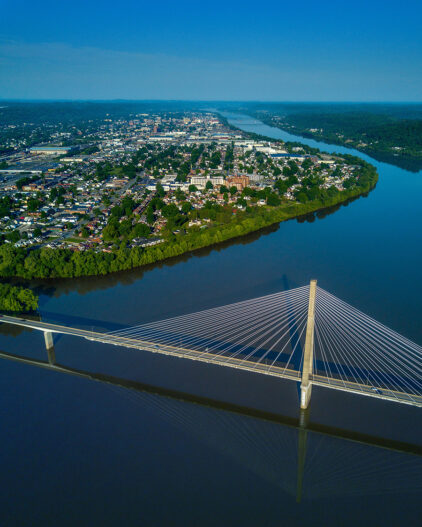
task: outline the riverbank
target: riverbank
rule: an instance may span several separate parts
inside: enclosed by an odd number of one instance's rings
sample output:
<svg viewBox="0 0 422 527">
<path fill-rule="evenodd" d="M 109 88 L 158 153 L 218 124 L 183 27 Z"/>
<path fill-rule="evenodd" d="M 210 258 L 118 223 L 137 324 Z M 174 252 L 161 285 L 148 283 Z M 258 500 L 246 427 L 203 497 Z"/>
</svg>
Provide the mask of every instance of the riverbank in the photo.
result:
<svg viewBox="0 0 422 527">
<path fill-rule="evenodd" d="M 359 179 L 359 186 L 331 195 L 326 195 L 321 199 L 317 199 L 303 203 L 284 201 L 279 205 L 274 207 L 269 206 L 253 207 L 246 211 L 238 211 L 227 224 L 214 224 L 207 229 L 177 234 L 158 246 L 143 248 L 121 248 L 111 253 L 89 250 L 81 252 L 64 249 L 40 249 L 28 251 L 5 244 L 0 247 L 0 276 L 9 278 L 13 277 L 27 279 L 42 278 L 73 278 L 87 276 L 98 276 L 137 268 L 207 247 L 211 247 L 228 240 L 237 238 L 277 223 L 329 208 L 365 194 L 375 187 L 378 177 L 375 168 L 363 161 L 359 160 L 364 175 Z"/>
<path fill-rule="evenodd" d="M 0 245 L 0 277 L 26 279 L 52 279 L 102 276 L 118 272 L 136 269 L 201 249 L 214 246 L 284 221 L 327 209 L 366 194 L 375 187 L 378 177 L 375 167 L 362 159 L 344 153 L 340 156 L 349 164 L 358 167 L 358 178 L 353 186 L 340 191 L 332 187 L 328 189 L 319 189 L 316 200 L 305 197 L 299 201 L 293 201 L 282 198 L 277 205 L 247 206 L 246 210 L 234 209 L 229 218 L 225 222 L 211 221 L 207 227 L 182 230 L 178 233 L 168 235 L 163 243 L 149 247 L 140 247 L 126 248 L 123 243 L 118 249 L 106 252 L 99 249 L 89 249 L 84 251 L 56 248 L 45 248 L 35 249 L 17 248 L 9 244 Z M 291 149 L 299 145 L 308 153 L 319 156 L 320 150 L 295 142 L 286 142 L 286 148 Z M 264 137 L 256 133 L 243 132 L 253 139 Z M 221 116 L 230 128 L 234 128 L 225 118 Z M 266 137 L 270 142 L 278 139 Z"/>
</svg>

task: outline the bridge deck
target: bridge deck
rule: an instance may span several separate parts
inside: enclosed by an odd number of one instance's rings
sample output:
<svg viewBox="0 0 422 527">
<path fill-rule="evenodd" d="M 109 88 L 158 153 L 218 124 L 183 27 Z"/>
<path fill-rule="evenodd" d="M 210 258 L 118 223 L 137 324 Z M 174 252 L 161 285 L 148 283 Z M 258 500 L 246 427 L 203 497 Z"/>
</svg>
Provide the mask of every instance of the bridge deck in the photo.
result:
<svg viewBox="0 0 422 527">
<path fill-rule="evenodd" d="M 116 335 L 86 330 L 38 321 L 34 321 L 22 318 L 0 315 L 0 322 L 30 328 L 36 330 L 75 336 L 98 342 L 182 358 L 268 375 L 300 382 L 301 378 L 301 372 L 293 369 L 230 357 L 220 356 L 205 351 L 193 350 L 180 347 L 158 344 L 152 342 L 124 337 Z M 391 390 L 384 387 L 374 388 L 374 386 L 312 374 L 310 378 L 313 385 L 390 401 L 398 402 L 422 408 L 422 397 L 414 394 Z"/>
<path fill-rule="evenodd" d="M 204 351 L 195 350 L 167 345 L 157 344 L 148 341 L 123 337 L 116 335 L 85 330 L 43 322 L 33 321 L 14 317 L 0 316 L 0 322 L 2 322 L 43 331 L 47 331 L 81 337 L 89 340 L 151 352 L 204 362 L 279 377 L 297 381 L 301 381 L 301 373 L 298 371 L 278 366 L 271 366 L 267 364 L 260 363 L 224 356 L 219 356 L 215 354 Z"/>
<path fill-rule="evenodd" d="M 398 402 L 418 407 L 422 407 L 422 397 L 418 395 L 389 389 L 384 387 L 375 388 L 371 385 L 367 385 L 350 381 L 345 381 L 337 379 L 316 375 L 312 375 L 312 384 L 314 385 L 338 390 L 376 398 L 389 401 Z"/>
</svg>

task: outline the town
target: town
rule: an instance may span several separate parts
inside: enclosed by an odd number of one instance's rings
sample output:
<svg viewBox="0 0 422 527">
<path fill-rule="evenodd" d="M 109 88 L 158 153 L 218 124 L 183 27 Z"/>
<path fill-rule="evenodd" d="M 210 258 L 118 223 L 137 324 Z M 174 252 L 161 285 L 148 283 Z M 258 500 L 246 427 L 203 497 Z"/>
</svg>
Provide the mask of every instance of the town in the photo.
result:
<svg viewBox="0 0 422 527">
<path fill-rule="evenodd" d="M 218 114 L 207 112 L 158 112 L 149 114 L 137 114 L 128 119 L 105 118 L 96 126 L 90 126 L 83 132 L 77 127 L 49 126 L 49 131 L 30 128 L 31 133 L 16 139 L 6 125 L 0 131 L 7 142 L 2 143 L 3 155 L 0 161 L 0 228 L 2 242 L 17 247 L 35 248 L 46 247 L 110 252 L 119 247 L 145 247 L 161 243 L 174 234 L 205 229 L 210 226 L 230 222 L 232 217 L 259 207 L 276 207 L 285 202 L 304 203 L 321 197 L 321 193 L 332 195 L 354 187 L 359 184 L 360 168 L 341 157 L 307 152 L 304 146 L 293 146 L 282 142 L 249 137 L 243 131 L 231 129 Z M 49 138 L 41 144 L 29 146 L 34 137 Z"/>
</svg>

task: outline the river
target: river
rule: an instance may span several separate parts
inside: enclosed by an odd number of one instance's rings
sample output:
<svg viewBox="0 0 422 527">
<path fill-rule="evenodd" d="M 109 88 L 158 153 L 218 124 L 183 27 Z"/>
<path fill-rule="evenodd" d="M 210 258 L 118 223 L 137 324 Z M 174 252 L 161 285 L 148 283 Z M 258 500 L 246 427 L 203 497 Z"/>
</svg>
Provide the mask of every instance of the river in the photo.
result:
<svg viewBox="0 0 422 527">
<path fill-rule="evenodd" d="M 371 525 L 420 525 L 422 478 L 421 458 L 309 432 L 301 502 L 296 502 L 298 431 L 287 426 L 157 394 L 130 390 L 4 360 L 0 361 L 1 411 L 1 469 L 0 525 L 5 526 L 124 526 L 306 525 L 342 526 Z M 242 129 L 280 139 L 298 141 L 331 152 L 352 152 L 377 166 L 380 181 L 372 192 L 334 211 L 280 224 L 231 242 L 147 268 L 100 278 L 31 283 L 40 295 L 40 310 L 43 320 L 96 329 L 114 329 L 233 302 L 302 285 L 317 277 L 320 286 L 419 344 L 422 340 L 420 317 L 422 310 L 422 253 L 421 220 L 422 176 L 372 159 L 359 152 L 294 136 L 243 115 L 224 114 L 230 123 Z M 123 378 L 296 418 L 298 414 L 297 390 L 293 383 L 219 367 L 101 345 L 68 337 L 55 338 L 56 361 L 75 368 L 106 373 Z M 404 442 L 421 444 L 422 421 L 420 409 L 314 388 L 310 417 L 313 422 Z M 0 350 L 45 360 L 42 335 L 2 327 L 0 337 Z"/>
</svg>

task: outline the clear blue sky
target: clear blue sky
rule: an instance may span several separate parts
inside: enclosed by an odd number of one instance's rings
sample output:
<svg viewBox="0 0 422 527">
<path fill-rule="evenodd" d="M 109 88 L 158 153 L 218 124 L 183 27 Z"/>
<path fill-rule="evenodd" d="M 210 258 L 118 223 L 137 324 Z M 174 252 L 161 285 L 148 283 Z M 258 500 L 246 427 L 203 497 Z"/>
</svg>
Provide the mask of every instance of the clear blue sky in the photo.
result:
<svg viewBox="0 0 422 527">
<path fill-rule="evenodd" d="M 0 37 L 0 98 L 129 99 L 197 99 L 230 100 L 422 101 L 422 0 L 406 0 L 399 2 L 373 0 L 335 1 L 320 0 L 296 2 L 274 1 L 190 1 L 182 0 L 151 2 L 124 0 L 117 1 L 63 0 L 3 0 L 1 4 Z"/>
</svg>

